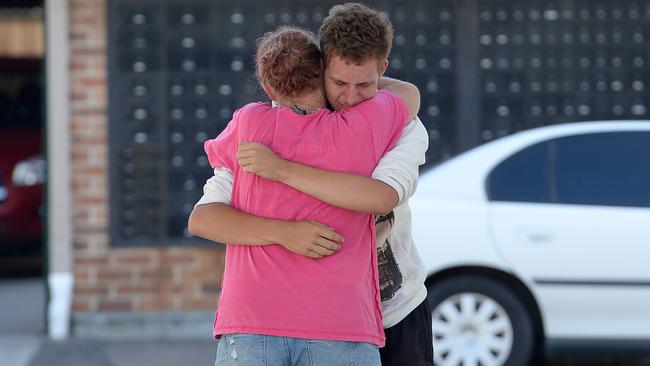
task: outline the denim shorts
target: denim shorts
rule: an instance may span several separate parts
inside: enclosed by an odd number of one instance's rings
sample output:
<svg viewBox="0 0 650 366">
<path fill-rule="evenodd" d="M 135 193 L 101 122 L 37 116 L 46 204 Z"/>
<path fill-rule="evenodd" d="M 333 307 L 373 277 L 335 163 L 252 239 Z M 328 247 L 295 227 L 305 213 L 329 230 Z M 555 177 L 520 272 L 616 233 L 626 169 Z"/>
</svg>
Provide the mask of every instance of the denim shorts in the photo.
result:
<svg viewBox="0 0 650 366">
<path fill-rule="evenodd" d="M 378 347 L 370 343 L 306 339 L 254 334 L 230 334 L 222 336 L 218 343 L 215 365 L 220 366 L 345 366 L 357 365 L 362 366 L 381 366 Z"/>
</svg>

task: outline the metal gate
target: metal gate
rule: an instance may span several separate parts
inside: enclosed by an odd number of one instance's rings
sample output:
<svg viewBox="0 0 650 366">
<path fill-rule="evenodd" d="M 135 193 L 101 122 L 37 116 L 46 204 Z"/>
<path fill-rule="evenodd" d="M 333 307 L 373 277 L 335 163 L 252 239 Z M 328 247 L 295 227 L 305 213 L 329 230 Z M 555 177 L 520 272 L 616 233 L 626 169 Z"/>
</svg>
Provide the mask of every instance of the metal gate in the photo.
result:
<svg viewBox="0 0 650 366">
<path fill-rule="evenodd" d="M 430 166 L 483 142 L 536 126 L 575 121 L 611 119 L 649 119 L 650 50 L 646 41 L 650 36 L 650 0 L 594 1 L 435 0 L 431 1 L 370 1 L 366 3 L 388 14 L 396 30 L 388 75 L 413 82 L 420 88 L 422 99 L 420 115 L 428 130 L 431 143 L 426 157 Z M 187 217 L 200 196 L 202 184 L 211 173 L 201 142 L 217 135 L 229 121 L 234 110 L 250 101 L 264 99 L 253 75 L 252 54 L 255 38 L 281 24 L 293 24 L 317 31 L 333 1 L 236 1 L 108 0 L 111 223 L 111 242 L 116 245 L 160 245 L 198 242 L 186 230 Z"/>
</svg>

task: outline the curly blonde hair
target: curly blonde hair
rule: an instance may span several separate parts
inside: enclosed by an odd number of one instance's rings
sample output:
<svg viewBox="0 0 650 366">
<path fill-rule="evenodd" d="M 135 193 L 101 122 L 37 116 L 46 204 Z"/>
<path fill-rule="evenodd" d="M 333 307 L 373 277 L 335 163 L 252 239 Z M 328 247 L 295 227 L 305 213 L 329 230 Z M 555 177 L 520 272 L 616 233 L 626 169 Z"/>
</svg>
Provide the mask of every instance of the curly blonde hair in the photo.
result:
<svg viewBox="0 0 650 366">
<path fill-rule="evenodd" d="M 331 8 L 328 15 L 324 20 L 319 32 L 321 48 L 326 64 L 334 54 L 359 65 L 370 58 L 375 58 L 380 61 L 387 59 L 392 47 L 393 33 L 393 26 L 386 16 L 376 10 L 359 3 L 347 3 L 342 5 L 337 5 Z"/>
</svg>

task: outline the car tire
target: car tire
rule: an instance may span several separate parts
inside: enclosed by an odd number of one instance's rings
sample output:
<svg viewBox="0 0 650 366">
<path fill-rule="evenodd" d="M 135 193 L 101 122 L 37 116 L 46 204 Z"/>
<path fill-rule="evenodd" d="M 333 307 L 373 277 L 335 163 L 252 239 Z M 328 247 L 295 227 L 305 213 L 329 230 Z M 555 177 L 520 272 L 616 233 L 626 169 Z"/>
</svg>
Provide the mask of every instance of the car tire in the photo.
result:
<svg viewBox="0 0 650 366">
<path fill-rule="evenodd" d="M 428 287 L 428 299 L 431 305 L 434 340 L 435 362 L 437 366 L 466 366 L 470 365 L 493 366 L 520 366 L 529 365 L 534 349 L 534 330 L 530 314 L 518 296 L 504 284 L 496 279 L 474 275 L 457 275 L 434 283 Z"/>
</svg>

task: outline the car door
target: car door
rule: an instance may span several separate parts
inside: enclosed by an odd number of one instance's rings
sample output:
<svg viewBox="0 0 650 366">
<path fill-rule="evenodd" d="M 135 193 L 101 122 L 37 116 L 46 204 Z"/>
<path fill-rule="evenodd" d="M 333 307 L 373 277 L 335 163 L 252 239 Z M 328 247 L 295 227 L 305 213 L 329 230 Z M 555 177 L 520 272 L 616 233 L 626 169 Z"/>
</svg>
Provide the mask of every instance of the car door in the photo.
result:
<svg viewBox="0 0 650 366">
<path fill-rule="evenodd" d="M 487 185 L 490 198 L 490 216 L 493 238 L 500 251 L 518 271 L 533 281 L 539 296 L 548 338 L 650 338 L 650 131 L 598 133 L 563 137 L 538 144 L 517 154 L 493 170 Z"/>
</svg>

